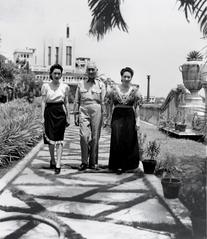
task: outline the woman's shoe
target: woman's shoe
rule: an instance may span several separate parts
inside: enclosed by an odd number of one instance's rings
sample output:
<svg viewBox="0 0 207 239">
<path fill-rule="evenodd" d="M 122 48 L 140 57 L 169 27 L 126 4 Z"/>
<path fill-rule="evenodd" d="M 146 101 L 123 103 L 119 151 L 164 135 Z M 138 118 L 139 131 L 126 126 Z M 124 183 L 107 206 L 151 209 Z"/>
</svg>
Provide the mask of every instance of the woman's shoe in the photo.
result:
<svg viewBox="0 0 207 239">
<path fill-rule="evenodd" d="M 61 166 L 60 168 L 56 167 L 55 168 L 55 174 L 59 174 L 61 170 Z"/>
<path fill-rule="evenodd" d="M 50 169 L 55 169 L 56 168 L 56 164 L 52 163 L 51 159 L 50 162 Z"/>
<path fill-rule="evenodd" d="M 119 176 L 120 175 L 123 173 L 123 170 L 119 168 L 119 169 L 116 170 L 116 172 Z"/>
</svg>

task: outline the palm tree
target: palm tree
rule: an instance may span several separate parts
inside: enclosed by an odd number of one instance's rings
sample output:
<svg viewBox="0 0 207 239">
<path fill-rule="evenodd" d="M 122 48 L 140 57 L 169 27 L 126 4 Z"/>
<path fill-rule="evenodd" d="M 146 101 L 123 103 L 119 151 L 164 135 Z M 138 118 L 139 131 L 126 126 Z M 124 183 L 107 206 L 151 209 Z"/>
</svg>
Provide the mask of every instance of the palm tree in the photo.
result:
<svg viewBox="0 0 207 239">
<path fill-rule="evenodd" d="M 110 31 L 117 26 L 121 30 L 128 32 L 128 27 L 126 23 L 123 18 L 120 10 L 121 0 L 88 0 L 88 4 L 90 9 L 92 13 L 92 19 L 89 32 L 91 35 L 96 36 L 98 40 L 102 38 L 106 33 Z M 200 26 L 200 30 L 202 31 L 204 37 L 207 37 L 207 0 L 177 0 L 179 3 L 179 10 L 183 9 L 186 18 L 189 23 L 189 14 L 193 16 L 197 21 Z"/>
</svg>

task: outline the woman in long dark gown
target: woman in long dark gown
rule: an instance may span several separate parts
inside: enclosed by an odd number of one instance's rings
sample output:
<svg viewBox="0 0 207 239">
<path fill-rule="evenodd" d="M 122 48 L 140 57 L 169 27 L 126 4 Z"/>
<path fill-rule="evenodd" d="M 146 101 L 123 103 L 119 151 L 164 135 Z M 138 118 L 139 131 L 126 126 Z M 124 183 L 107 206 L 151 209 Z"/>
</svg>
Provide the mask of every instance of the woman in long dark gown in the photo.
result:
<svg viewBox="0 0 207 239">
<path fill-rule="evenodd" d="M 134 169 L 138 168 L 139 164 L 139 148 L 137 135 L 137 131 L 139 128 L 139 105 L 142 99 L 137 86 L 131 86 L 131 80 L 134 73 L 132 69 L 128 67 L 121 69 L 121 85 L 114 85 L 108 93 L 107 96 L 109 97 L 111 105 L 111 109 L 113 106 L 113 110 L 111 122 L 111 140 L 110 147 L 109 166 L 108 164 L 109 169 L 116 172 L 120 174 L 125 171 Z"/>
</svg>

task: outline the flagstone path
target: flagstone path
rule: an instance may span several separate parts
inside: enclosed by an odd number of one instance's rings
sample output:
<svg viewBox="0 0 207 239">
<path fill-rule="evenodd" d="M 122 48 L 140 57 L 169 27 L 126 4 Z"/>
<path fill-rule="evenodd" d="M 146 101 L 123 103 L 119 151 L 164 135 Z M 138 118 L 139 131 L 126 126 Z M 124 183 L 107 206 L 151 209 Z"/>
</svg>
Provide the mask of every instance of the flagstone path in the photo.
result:
<svg viewBox="0 0 207 239">
<path fill-rule="evenodd" d="M 71 125 L 66 132 L 62 163 L 62 169 L 60 175 L 55 175 L 53 170 L 49 169 L 49 153 L 46 146 L 41 145 L 40 150 L 32 156 L 29 163 L 5 189 L 0 193 L 0 238 L 11 239 L 17 238 L 30 239 L 64 238 L 77 239 L 149 239 L 166 239 L 173 238 L 182 239 L 191 237 L 190 228 L 190 221 L 186 208 L 182 205 L 178 199 L 172 200 L 164 200 L 162 193 L 160 180 L 153 175 L 144 175 L 140 162 L 140 167 L 136 172 L 126 173 L 119 175 L 111 173 L 107 170 L 107 166 L 109 150 L 110 136 L 107 129 L 103 129 L 100 141 L 99 170 L 88 170 L 84 172 L 80 172 L 76 169 L 80 163 L 80 151 L 78 127 Z"/>
</svg>

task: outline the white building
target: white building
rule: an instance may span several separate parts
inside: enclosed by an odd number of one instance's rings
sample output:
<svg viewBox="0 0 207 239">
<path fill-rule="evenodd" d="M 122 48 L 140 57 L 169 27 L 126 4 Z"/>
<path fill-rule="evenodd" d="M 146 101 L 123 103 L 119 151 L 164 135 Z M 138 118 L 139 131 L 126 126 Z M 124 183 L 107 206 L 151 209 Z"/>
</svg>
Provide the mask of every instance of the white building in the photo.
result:
<svg viewBox="0 0 207 239">
<path fill-rule="evenodd" d="M 49 70 L 51 66 L 56 63 L 60 64 L 63 68 L 63 73 L 62 77 L 62 81 L 70 85 L 77 85 L 80 80 L 85 78 L 86 67 L 88 62 L 91 60 L 87 57 L 75 57 L 74 42 L 70 35 L 70 29 L 68 25 L 66 27 L 65 37 L 45 39 L 44 41 L 42 50 L 38 54 L 39 60 L 41 55 L 42 60 L 37 62 L 39 63 L 34 65 L 31 68 L 35 75 L 36 80 L 45 81 L 50 81 L 49 74 Z"/>
<path fill-rule="evenodd" d="M 70 30 L 68 25 L 66 28 L 66 36 L 58 39 L 48 39 L 44 41 L 43 52 L 43 67 L 48 71 L 51 65 L 58 63 L 59 64 L 63 66 L 64 72 L 73 72 L 75 68 L 75 57 L 72 39 L 70 37 Z"/>
<path fill-rule="evenodd" d="M 26 48 L 24 49 L 16 49 L 13 54 L 13 59 L 16 64 L 24 63 L 28 62 L 30 67 L 34 66 L 35 65 L 36 65 L 37 58 L 35 54 L 36 49 L 32 48 Z"/>
</svg>

